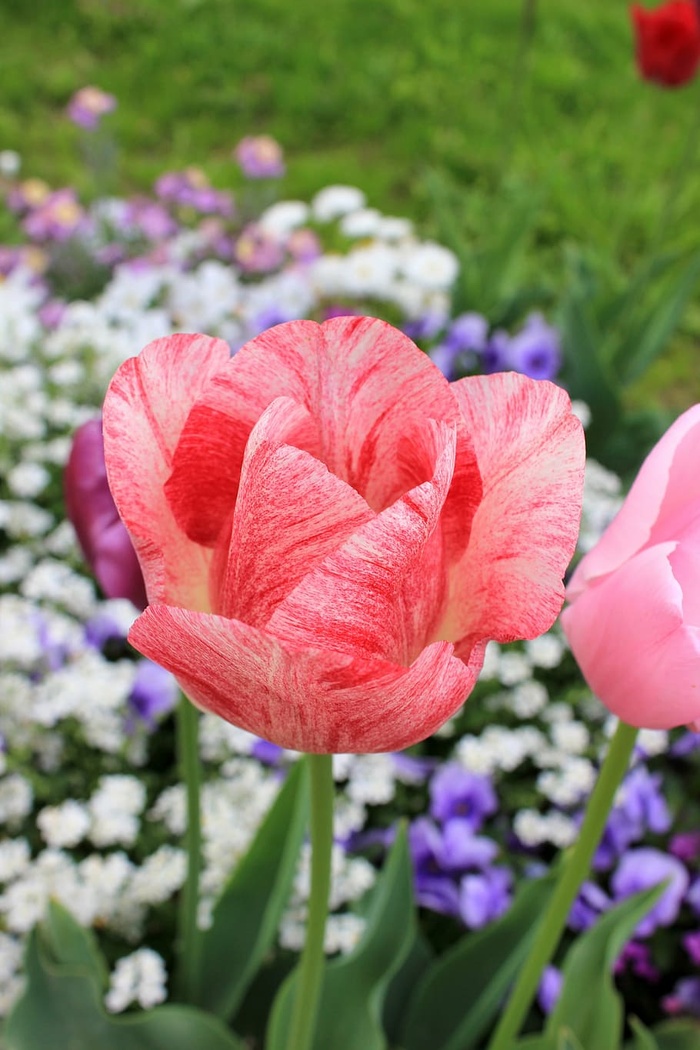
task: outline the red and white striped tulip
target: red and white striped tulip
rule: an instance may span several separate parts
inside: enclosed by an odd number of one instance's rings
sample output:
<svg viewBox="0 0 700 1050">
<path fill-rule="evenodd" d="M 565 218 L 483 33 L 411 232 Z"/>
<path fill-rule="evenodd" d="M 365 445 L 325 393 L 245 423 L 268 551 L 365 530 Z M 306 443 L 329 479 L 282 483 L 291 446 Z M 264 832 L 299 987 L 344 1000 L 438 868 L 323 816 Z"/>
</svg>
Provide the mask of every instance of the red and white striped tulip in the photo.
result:
<svg viewBox="0 0 700 1050">
<path fill-rule="evenodd" d="M 150 604 L 130 631 L 134 647 L 172 671 L 195 704 L 279 745 L 307 752 L 376 752 L 400 749 L 427 737 L 459 709 L 477 680 L 486 643 L 534 637 L 550 627 L 564 600 L 563 575 L 574 549 L 580 516 L 584 460 L 583 434 L 563 389 L 513 373 L 467 378 L 451 384 L 405 335 L 375 318 L 339 317 L 322 324 L 296 320 L 267 330 L 231 357 L 226 342 L 204 336 L 180 335 L 157 340 L 119 367 L 104 404 L 105 451 L 111 490 L 140 558 Z"/>
</svg>

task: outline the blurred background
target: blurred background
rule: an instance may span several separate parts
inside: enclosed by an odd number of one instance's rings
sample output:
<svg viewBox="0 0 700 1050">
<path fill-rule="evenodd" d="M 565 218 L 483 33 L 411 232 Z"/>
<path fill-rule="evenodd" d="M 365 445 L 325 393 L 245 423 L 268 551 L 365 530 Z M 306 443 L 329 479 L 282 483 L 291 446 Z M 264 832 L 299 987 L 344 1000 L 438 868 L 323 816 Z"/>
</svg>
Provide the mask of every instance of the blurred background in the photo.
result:
<svg viewBox="0 0 700 1050">
<path fill-rule="evenodd" d="M 521 280 L 560 294 L 572 245 L 613 288 L 624 280 L 659 237 L 658 225 L 669 193 L 676 203 L 664 223 L 663 248 L 683 252 L 696 247 L 700 184 L 687 170 L 688 139 L 697 135 L 698 83 L 670 91 L 641 80 L 635 65 L 632 25 L 626 0 L 471 0 L 466 5 L 440 0 L 333 0 L 321 6 L 306 0 L 48 0 L 29 9 L 23 0 L 3 0 L 0 12 L 3 88 L 0 100 L 0 147 L 20 153 L 23 177 L 40 176 L 54 187 L 69 184 L 88 197 L 96 190 L 78 161 L 79 130 L 65 118 L 65 106 L 77 88 L 93 83 L 119 100 L 109 126 L 119 147 L 111 171 L 111 192 L 147 190 L 164 170 L 201 165 L 217 188 L 235 188 L 242 178 L 231 158 L 231 149 L 242 136 L 269 133 L 283 145 L 288 165 L 280 196 L 306 199 L 327 183 L 358 184 L 374 207 L 413 218 L 425 236 L 460 238 L 472 245 L 486 244 L 513 201 L 528 198 L 534 210 Z M 695 364 L 700 310 L 696 299 L 686 310 L 670 347 L 628 392 L 632 403 L 658 398 L 676 412 L 700 397 L 700 373 Z"/>
</svg>

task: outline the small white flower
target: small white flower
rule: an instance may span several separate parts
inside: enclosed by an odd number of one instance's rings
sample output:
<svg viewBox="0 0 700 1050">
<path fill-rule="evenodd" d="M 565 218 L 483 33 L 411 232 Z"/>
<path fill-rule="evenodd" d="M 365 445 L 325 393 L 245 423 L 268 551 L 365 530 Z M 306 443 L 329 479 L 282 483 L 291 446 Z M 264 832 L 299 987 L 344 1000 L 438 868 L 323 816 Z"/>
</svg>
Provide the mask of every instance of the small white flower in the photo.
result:
<svg viewBox="0 0 700 1050">
<path fill-rule="evenodd" d="M 311 207 L 314 218 L 319 222 L 329 222 L 346 214 L 364 207 L 366 200 L 365 194 L 360 190 L 354 187 L 342 185 L 333 185 L 324 188 L 316 194 L 311 203 Z"/>
<path fill-rule="evenodd" d="M 16 772 L 3 777 L 0 781 L 0 824 L 16 825 L 30 813 L 33 805 L 33 792 L 30 782 L 24 777 Z"/>
<path fill-rule="evenodd" d="M 85 836 L 90 826 L 90 817 L 84 804 L 69 798 L 60 805 L 44 807 L 37 816 L 37 825 L 47 846 L 58 848 L 72 847 L 78 844 Z"/>
<path fill-rule="evenodd" d="M 149 1009 L 166 1000 L 167 994 L 166 986 L 167 976 L 164 961 L 160 955 L 150 948 L 141 948 L 130 955 L 122 958 L 118 961 L 110 979 L 110 987 L 105 998 L 106 1008 L 113 1013 L 120 1013 L 136 1001 L 144 1009 Z"/>
<path fill-rule="evenodd" d="M 303 225 L 308 219 L 310 212 L 309 206 L 302 201 L 290 200 L 276 202 L 261 214 L 258 224 L 266 233 L 281 239 L 287 236 L 295 229 Z"/>
<path fill-rule="evenodd" d="M 448 290 L 454 282 L 459 271 L 459 262 L 455 254 L 448 249 L 436 243 L 430 242 L 426 242 L 413 248 L 407 253 L 402 265 L 403 272 L 407 278 L 424 288 L 437 291 Z"/>
<path fill-rule="evenodd" d="M 373 236 L 377 234 L 381 226 L 382 217 L 380 212 L 373 208 L 363 208 L 344 215 L 341 219 L 339 224 L 341 232 L 349 238 L 360 238 Z"/>
<path fill-rule="evenodd" d="M 23 499 L 32 499 L 39 495 L 46 487 L 51 479 L 48 471 L 38 463 L 24 462 L 18 464 L 8 472 L 6 480 L 9 488 L 13 495 Z"/>
<path fill-rule="evenodd" d="M 539 637 L 526 642 L 525 647 L 529 659 L 534 666 L 549 669 L 557 667 L 560 663 L 566 648 L 560 636 L 549 632 Z"/>
<path fill-rule="evenodd" d="M 10 178 L 17 176 L 21 168 L 21 156 L 17 151 L 10 149 L 5 149 L 0 152 L 0 175 Z"/>
</svg>

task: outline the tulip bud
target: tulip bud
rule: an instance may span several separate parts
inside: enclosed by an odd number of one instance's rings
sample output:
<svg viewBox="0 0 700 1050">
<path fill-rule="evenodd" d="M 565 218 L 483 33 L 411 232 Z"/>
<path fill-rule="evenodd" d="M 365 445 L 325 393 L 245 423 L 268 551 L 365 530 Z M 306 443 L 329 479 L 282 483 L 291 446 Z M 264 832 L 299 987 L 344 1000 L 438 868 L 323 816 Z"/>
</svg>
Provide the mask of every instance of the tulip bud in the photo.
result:
<svg viewBox="0 0 700 1050">
<path fill-rule="evenodd" d="M 147 601 L 143 578 L 137 557 L 126 529 L 120 519 L 109 488 L 105 465 L 101 417 L 86 421 L 76 432 L 64 475 L 64 492 L 67 515 L 75 530 L 83 555 L 105 595 L 109 598 L 127 598 L 139 609 L 145 608 Z"/>
</svg>

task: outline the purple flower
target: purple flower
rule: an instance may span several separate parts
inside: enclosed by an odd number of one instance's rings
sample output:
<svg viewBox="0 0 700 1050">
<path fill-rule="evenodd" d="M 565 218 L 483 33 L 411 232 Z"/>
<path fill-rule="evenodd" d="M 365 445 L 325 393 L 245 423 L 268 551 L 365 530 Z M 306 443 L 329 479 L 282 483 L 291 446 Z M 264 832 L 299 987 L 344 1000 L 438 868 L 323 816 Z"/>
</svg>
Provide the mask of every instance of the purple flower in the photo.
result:
<svg viewBox="0 0 700 1050">
<path fill-rule="evenodd" d="M 144 237 L 150 241 L 159 241 L 171 236 L 177 231 L 177 224 L 166 208 L 161 204 L 148 198 L 135 197 L 127 203 L 124 219 L 127 226 L 134 227 L 142 233 Z"/>
<path fill-rule="evenodd" d="M 79 230 L 85 228 L 87 219 L 84 211 L 78 201 L 74 190 L 67 188 L 51 192 L 47 198 L 27 215 L 22 224 L 25 231 L 32 240 L 44 241 L 46 240 L 63 241 L 67 240 Z"/>
<path fill-rule="evenodd" d="M 423 783 L 434 768 L 437 760 L 429 758 L 418 757 L 402 752 L 393 752 L 391 757 L 396 773 L 397 778 L 403 782 L 412 784 Z"/>
<path fill-rule="evenodd" d="M 249 136 L 242 139 L 235 148 L 233 154 L 244 174 L 249 178 L 257 179 L 264 178 L 275 178 L 284 175 L 285 169 L 282 148 L 276 140 L 266 134 L 259 136 Z"/>
<path fill-rule="evenodd" d="M 608 870 L 630 845 L 642 839 L 647 832 L 662 833 L 670 828 L 671 820 L 666 801 L 661 791 L 661 774 L 649 774 L 647 768 L 640 764 L 628 774 L 623 783 L 622 798 L 610 815 L 603 837 L 595 855 L 593 866 L 596 870 Z"/>
<path fill-rule="evenodd" d="M 560 970 L 552 965 L 547 965 L 542 974 L 537 995 L 537 1000 L 540 1007 L 544 1014 L 549 1015 L 555 1007 L 561 993 L 563 982 L 563 976 Z"/>
<path fill-rule="evenodd" d="M 138 664 L 136 675 L 129 699 L 129 703 L 132 709 L 150 730 L 154 729 L 158 720 L 173 709 L 177 701 L 178 691 L 177 683 L 171 674 L 158 665 L 147 659 L 141 659 Z"/>
<path fill-rule="evenodd" d="M 535 379 L 554 379 L 561 365 L 560 339 L 557 330 L 546 323 L 540 314 L 534 313 L 527 318 L 524 327 L 511 339 L 508 351 L 509 365 L 515 370 Z"/>
<path fill-rule="evenodd" d="M 261 762 L 266 765 L 274 766 L 278 765 L 284 752 L 283 748 L 275 744 L 261 738 L 252 745 L 251 751 L 251 755 Z"/>
<path fill-rule="evenodd" d="M 416 319 L 404 323 L 403 327 L 403 331 L 414 341 L 434 338 L 444 326 L 445 320 L 444 315 L 438 312 L 429 312 Z"/>
<path fill-rule="evenodd" d="M 64 490 L 67 514 L 75 530 L 85 558 L 107 598 L 129 598 L 137 608 L 144 609 L 147 603 L 142 573 L 129 536 L 118 514 L 107 480 L 101 419 L 97 418 L 84 423 L 75 433 L 71 450 L 64 474 Z"/>
<path fill-rule="evenodd" d="M 277 269 L 283 261 L 284 253 L 279 241 L 254 224 L 250 224 L 242 232 L 236 241 L 235 250 L 235 257 L 237 262 L 246 273 L 266 273 Z"/>
<path fill-rule="evenodd" d="M 470 874 L 463 877 L 460 883 L 459 898 L 459 914 L 467 927 L 474 929 L 481 928 L 501 916 L 510 907 L 512 875 L 507 868 L 497 867 L 478 874 Z"/>
<path fill-rule="evenodd" d="M 321 243 L 317 235 L 313 230 L 306 228 L 300 228 L 292 231 L 289 235 L 286 242 L 286 249 L 295 260 L 304 263 L 313 261 L 321 255 L 323 250 Z"/>
<path fill-rule="evenodd" d="M 635 932 L 638 937 L 648 937 L 660 926 L 670 926 L 676 919 L 688 887 L 689 877 L 684 865 L 674 857 L 652 848 L 638 848 L 627 852 L 620 861 L 611 881 L 612 890 L 617 900 L 622 900 L 642 890 L 668 882 L 663 894 L 639 923 Z"/>
<path fill-rule="evenodd" d="M 601 914 L 610 907 L 611 901 L 605 892 L 595 883 L 587 881 L 582 884 L 577 898 L 574 902 L 569 917 L 568 924 L 571 929 L 578 932 L 587 929 L 595 923 Z"/>
<path fill-rule="evenodd" d="M 661 976 L 659 969 L 653 964 L 651 950 L 647 944 L 632 940 L 625 945 L 614 965 L 614 973 L 618 974 L 628 971 L 650 982 L 657 982 Z"/>
<path fill-rule="evenodd" d="M 87 130 L 96 130 L 102 117 L 116 108 L 117 102 L 115 97 L 94 86 L 86 86 L 75 93 L 69 102 L 67 108 L 67 114 L 73 123 Z"/>
<path fill-rule="evenodd" d="M 470 869 L 483 869 L 493 861 L 498 853 L 498 845 L 486 836 L 475 836 L 469 821 L 462 818 L 452 818 L 445 823 L 436 857 L 441 869 L 451 872 L 464 872 Z"/>
<path fill-rule="evenodd" d="M 694 911 L 696 915 L 700 915 L 700 878 L 696 878 L 693 882 L 686 896 L 687 902 Z"/>
<path fill-rule="evenodd" d="M 677 834 L 672 837 L 669 844 L 669 852 L 685 863 L 688 864 L 692 863 L 700 857 L 700 832 L 687 832 Z"/>
<path fill-rule="evenodd" d="M 433 777 L 430 784 L 430 812 L 433 817 L 443 823 L 453 817 L 459 817 L 474 831 L 479 830 L 486 818 L 496 812 L 498 807 L 496 795 L 490 780 L 486 777 L 471 773 L 457 763 L 452 762 L 442 766 Z"/>
<path fill-rule="evenodd" d="M 685 935 L 682 942 L 685 949 L 690 958 L 695 965 L 700 965 L 700 931 L 695 931 Z"/>
<path fill-rule="evenodd" d="M 492 332 L 481 356 L 481 360 L 483 371 L 488 374 L 502 371 L 510 367 L 509 358 L 510 336 L 505 330 L 499 329 Z"/>
<path fill-rule="evenodd" d="M 670 749 L 670 754 L 674 757 L 685 757 L 695 752 L 700 746 L 700 733 L 691 731 L 687 731 L 680 736 L 673 744 Z"/>
<path fill-rule="evenodd" d="M 482 352 L 486 346 L 489 326 L 486 318 L 475 312 L 467 312 L 454 319 L 447 332 L 443 341 L 457 354 L 473 351 Z"/>
<path fill-rule="evenodd" d="M 460 914 L 460 893 L 453 879 L 443 875 L 435 875 L 417 874 L 415 884 L 416 901 L 420 906 L 439 913 L 457 918 Z"/>
<path fill-rule="evenodd" d="M 661 1005 L 667 1013 L 675 1015 L 685 1013 L 700 1017 L 700 978 L 692 977 L 679 981 L 671 994 L 663 999 Z"/>
</svg>

